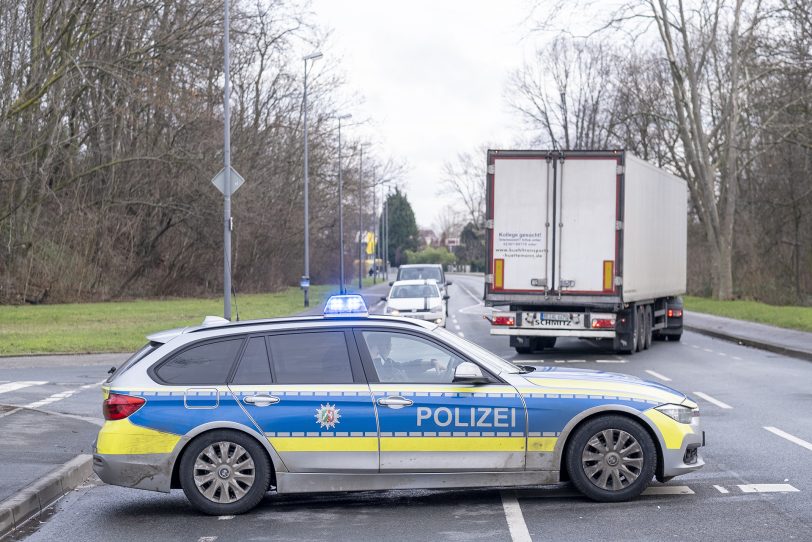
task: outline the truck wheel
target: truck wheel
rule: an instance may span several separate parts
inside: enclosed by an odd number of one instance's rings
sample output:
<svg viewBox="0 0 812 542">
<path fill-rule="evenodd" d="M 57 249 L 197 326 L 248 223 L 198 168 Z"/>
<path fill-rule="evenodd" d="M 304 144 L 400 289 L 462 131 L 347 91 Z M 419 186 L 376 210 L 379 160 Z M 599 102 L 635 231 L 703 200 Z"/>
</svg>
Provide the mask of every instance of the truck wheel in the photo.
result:
<svg viewBox="0 0 812 542">
<path fill-rule="evenodd" d="M 211 515 L 230 515 L 241 514 L 254 508 L 263 498 L 269 487 L 271 468 L 269 459 L 264 449 L 255 439 L 241 432 L 226 430 L 217 430 L 205 434 L 192 441 L 184 451 L 180 461 L 179 470 L 180 483 L 185 494 L 193 506 L 203 513 Z"/>
<path fill-rule="evenodd" d="M 529 346 L 516 346 L 515 349 L 518 354 L 529 354 L 533 353 L 533 348 Z"/>
<path fill-rule="evenodd" d="M 555 337 L 546 337 L 538 339 L 538 348 L 539 350 L 547 348 L 554 348 L 557 338 Z"/>
<path fill-rule="evenodd" d="M 636 336 L 636 351 L 639 352 L 644 349 L 645 339 L 645 319 L 643 309 L 641 306 L 636 309 L 636 327 L 637 331 Z"/>
<path fill-rule="evenodd" d="M 666 335 L 666 339 L 669 341 L 675 342 L 679 342 L 681 340 L 682 332 L 678 334 L 670 335 Z"/>
<path fill-rule="evenodd" d="M 651 345 L 652 341 L 653 330 L 652 329 L 653 325 L 652 318 L 652 309 L 650 305 L 645 306 L 645 320 L 644 349 L 649 349 Z"/>
<path fill-rule="evenodd" d="M 657 454 L 655 444 L 646 430 L 639 423 L 623 416 L 610 415 L 599 417 L 588 422 L 577 429 L 566 444 L 566 467 L 571 480 L 578 490 L 592 500 L 603 502 L 617 502 L 629 500 L 640 495 L 652 479 L 656 470 Z"/>
</svg>

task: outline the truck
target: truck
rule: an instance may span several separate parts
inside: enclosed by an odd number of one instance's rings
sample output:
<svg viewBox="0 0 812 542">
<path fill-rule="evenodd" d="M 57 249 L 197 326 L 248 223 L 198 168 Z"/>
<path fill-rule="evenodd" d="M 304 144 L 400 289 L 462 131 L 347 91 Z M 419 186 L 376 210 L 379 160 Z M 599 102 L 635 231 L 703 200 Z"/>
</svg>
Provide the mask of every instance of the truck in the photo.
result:
<svg viewBox="0 0 812 542">
<path fill-rule="evenodd" d="M 605 341 L 616 352 L 630 354 L 645 349 L 656 339 L 679 341 L 682 334 L 683 308 L 682 296 L 686 289 L 687 225 L 688 190 L 686 181 L 633 155 L 625 150 L 489 150 L 487 154 L 486 227 L 487 265 L 484 296 L 486 306 L 495 307 L 490 318 L 492 335 L 508 336 L 512 347 L 522 354 L 553 347 L 560 336 Z"/>
</svg>

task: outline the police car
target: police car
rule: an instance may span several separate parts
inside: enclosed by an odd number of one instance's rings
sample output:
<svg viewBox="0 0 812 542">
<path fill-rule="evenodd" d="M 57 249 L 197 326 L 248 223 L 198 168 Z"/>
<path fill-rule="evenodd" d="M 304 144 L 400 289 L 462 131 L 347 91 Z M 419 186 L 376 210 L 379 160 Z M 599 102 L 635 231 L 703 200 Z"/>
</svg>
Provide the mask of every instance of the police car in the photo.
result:
<svg viewBox="0 0 812 542">
<path fill-rule="evenodd" d="M 103 386 L 105 422 L 94 445 L 94 471 L 108 484 L 165 492 L 181 487 L 192 504 L 204 513 L 219 515 L 243 513 L 255 507 L 270 488 L 282 493 L 428 488 L 535 486 L 569 480 L 589 498 L 600 501 L 624 501 L 639 495 L 654 477 L 661 481 L 698 469 L 704 464 L 697 451 L 704 443 L 697 405 L 683 394 L 667 387 L 620 374 L 558 368 L 532 368 L 512 364 L 428 321 L 368 315 L 361 296 L 335 296 L 327 302 L 324 317 L 299 317 L 231 323 L 209 316 L 200 327 L 164 331 L 148 337 L 149 343 L 115 371 Z"/>
</svg>

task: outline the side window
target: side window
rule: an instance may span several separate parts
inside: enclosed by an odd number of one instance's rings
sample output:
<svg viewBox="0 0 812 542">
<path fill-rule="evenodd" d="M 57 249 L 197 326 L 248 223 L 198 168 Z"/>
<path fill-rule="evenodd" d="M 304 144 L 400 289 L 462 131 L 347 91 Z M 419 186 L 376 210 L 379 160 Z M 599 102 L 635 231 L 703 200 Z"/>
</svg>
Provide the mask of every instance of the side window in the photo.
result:
<svg viewBox="0 0 812 542">
<path fill-rule="evenodd" d="M 336 384 L 353 383 L 351 365 L 344 332 L 318 332 L 274 335 L 270 336 L 271 356 L 274 370 L 276 384 Z"/>
<path fill-rule="evenodd" d="M 412 335 L 398 333 L 377 331 L 364 331 L 362 334 L 380 383 L 452 383 L 456 366 L 465 361 L 453 353 L 438 346 L 432 342 Z"/>
<path fill-rule="evenodd" d="M 268 354 L 264 337 L 252 337 L 249 341 L 240 360 L 237 370 L 232 381 L 233 384 L 250 385 L 267 385 L 272 383 L 272 379 Z"/>
<path fill-rule="evenodd" d="M 192 385 L 218 385 L 225 384 L 234 361 L 244 340 L 240 338 L 202 344 L 188 349 L 172 357 L 157 368 L 155 372 L 159 378 L 169 384 Z"/>
</svg>

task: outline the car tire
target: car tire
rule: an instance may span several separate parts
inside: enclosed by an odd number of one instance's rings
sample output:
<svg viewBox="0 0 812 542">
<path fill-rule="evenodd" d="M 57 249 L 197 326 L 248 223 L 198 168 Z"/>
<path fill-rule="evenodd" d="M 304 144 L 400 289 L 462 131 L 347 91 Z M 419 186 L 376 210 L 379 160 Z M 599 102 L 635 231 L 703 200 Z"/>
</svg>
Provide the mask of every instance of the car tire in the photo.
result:
<svg viewBox="0 0 812 542">
<path fill-rule="evenodd" d="M 255 439 L 245 433 L 227 430 L 216 430 L 202 435 L 191 442 L 184 451 L 179 466 L 179 477 L 182 488 L 188 499 L 195 508 L 208 515 L 233 515 L 245 513 L 257 506 L 269 488 L 271 471 L 271 465 L 267 453 Z M 207 468 L 199 468 L 205 464 Z"/>
<path fill-rule="evenodd" d="M 637 331 L 636 335 L 635 348 L 637 352 L 641 352 L 644 348 L 645 338 L 645 321 L 644 312 L 642 307 L 637 307 L 636 312 L 636 321 Z"/>
<path fill-rule="evenodd" d="M 650 305 L 647 305 L 644 310 L 645 318 L 645 325 L 644 342 L 643 349 L 649 349 L 652 343 L 653 327 L 653 321 L 652 309 Z"/>
<path fill-rule="evenodd" d="M 568 441 L 566 449 L 566 465 L 570 479 L 578 490 L 591 500 L 602 502 L 618 502 L 630 500 L 640 495 L 645 489 L 654 476 L 656 470 L 657 453 L 654 441 L 641 424 L 624 416 L 608 415 L 596 418 L 577 428 Z"/>
</svg>

